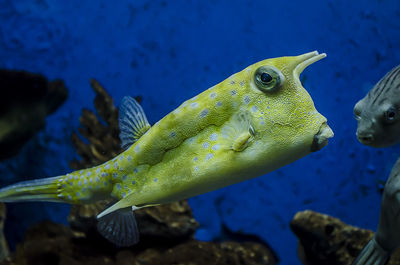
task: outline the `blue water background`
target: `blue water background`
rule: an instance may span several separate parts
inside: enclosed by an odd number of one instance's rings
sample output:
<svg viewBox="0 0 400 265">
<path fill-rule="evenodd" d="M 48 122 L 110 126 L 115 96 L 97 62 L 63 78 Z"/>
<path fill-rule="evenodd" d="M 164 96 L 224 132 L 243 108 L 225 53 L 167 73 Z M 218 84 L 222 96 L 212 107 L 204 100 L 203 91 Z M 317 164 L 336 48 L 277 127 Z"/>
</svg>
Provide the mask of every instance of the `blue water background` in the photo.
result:
<svg viewBox="0 0 400 265">
<path fill-rule="evenodd" d="M 204 240 L 221 239 L 223 225 L 234 231 L 256 234 L 268 242 L 277 252 L 282 264 L 300 264 L 296 255 L 297 240 L 289 228 L 289 222 L 297 211 L 311 209 L 335 216 L 348 223 L 375 230 L 378 219 L 380 199 L 376 181 L 386 179 L 394 162 L 400 154 L 399 148 L 375 149 L 362 146 L 355 138 L 356 123 L 352 113 L 353 105 L 389 70 L 400 63 L 400 0 L 380 0 L 350 1 L 346 0 L 260 1 L 217 0 L 211 1 L 146 1 L 140 0 L 98 1 L 0 0 L 0 68 L 28 70 L 46 75 L 49 79 L 62 78 L 69 89 L 70 95 L 66 103 L 54 114 L 48 118 L 46 128 L 27 144 L 18 156 L 0 163 L 1 186 L 20 180 L 58 175 L 70 171 L 68 164 L 76 156 L 69 135 L 79 127 L 78 119 L 82 108 L 93 109 L 94 94 L 89 85 L 89 78 L 94 77 L 102 83 L 118 105 L 124 95 L 142 95 L 143 107 L 151 123 L 156 122 L 182 102 L 249 65 L 265 58 L 299 54 L 315 50 L 328 53 L 328 57 L 306 69 L 303 74 L 305 87 L 313 98 L 317 109 L 326 116 L 336 136 L 323 150 L 267 175 L 190 199 L 194 214 L 200 225 L 195 237 Z M 6 233 L 12 245 L 22 240 L 26 227 L 43 219 L 66 223 L 69 206 L 49 203 L 23 203 L 9 205 Z"/>
</svg>

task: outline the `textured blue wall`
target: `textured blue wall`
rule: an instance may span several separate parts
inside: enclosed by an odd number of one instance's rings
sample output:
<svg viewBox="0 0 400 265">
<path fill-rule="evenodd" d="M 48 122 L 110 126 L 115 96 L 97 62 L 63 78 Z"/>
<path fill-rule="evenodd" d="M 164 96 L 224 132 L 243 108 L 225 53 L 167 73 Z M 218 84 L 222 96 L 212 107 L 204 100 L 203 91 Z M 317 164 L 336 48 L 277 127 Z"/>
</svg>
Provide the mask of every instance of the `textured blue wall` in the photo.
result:
<svg viewBox="0 0 400 265">
<path fill-rule="evenodd" d="M 92 108 L 93 93 L 89 86 L 89 77 L 95 77 L 104 85 L 118 104 L 124 95 L 142 95 L 144 108 L 151 122 L 156 122 L 180 103 L 250 64 L 265 58 L 298 54 L 315 50 L 327 53 L 329 57 L 305 70 L 305 86 L 313 97 L 318 110 L 327 117 L 336 136 L 326 148 L 271 174 L 191 199 L 190 203 L 201 226 L 197 234 L 198 238 L 208 240 L 219 238 L 222 224 L 235 231 L 257 234 L 266 240 L 276 249 L 283 264 L 299 264 L 296 255 L 296 241 L 287 224 L 298 210 L 311 209 L 334 215 L 352 224 L 374 229 L 378 220 L 380 197 L 376 187 L 377 180 L 386 178 L 399 153 L 399 148 L 373 149 L 362 146 L 355 138 L 356 123 L 353 119 L 352 109 L 355 102 L 363 96 L 375 82 L 400 61 L 400 0 L 349 1 L 345 0 L 261 1 L 218 0 L 214 1 L 145 1 L 141 0 L 99 1 L 0 0 L 0 68 L 21 69 L 45 74 L 48 78 L 63 78 L 70 91 L 69 99 L 58 112 L 48 118 L 46 129 L 33 139 L 16 158 L 0 163 L 0 174 L 2 185 L 24 178 L 33 178 L 56 175 L 69 171 L 68 163 L 75 155 L 68 136 L 77 129 L 80 111 L 83 107 Z M 27 204 L 9 205 L 7 233 L 13 242 L 20 240 L 26 226 L 41 219 L 49 218 L 64 223 L 69 209 L 63 205 L 31 203 Z"/>
</svg>

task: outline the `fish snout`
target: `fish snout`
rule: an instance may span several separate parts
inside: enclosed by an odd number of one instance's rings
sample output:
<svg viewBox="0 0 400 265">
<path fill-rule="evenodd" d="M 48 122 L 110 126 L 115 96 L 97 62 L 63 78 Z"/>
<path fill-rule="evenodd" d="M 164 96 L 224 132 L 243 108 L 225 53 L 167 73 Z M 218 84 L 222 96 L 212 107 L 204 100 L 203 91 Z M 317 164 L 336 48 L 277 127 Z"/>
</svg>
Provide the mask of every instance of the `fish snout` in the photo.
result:
<svg viewBox="0 0 400 265">
<path fill-rule="evenodd" d="M 314 152 L 319 150 L 326 146 L 328 143 L 328 139 L 333 137 L 334 135 L 333 131 L 332 130 L 327 124 L 325 121 L 320 127 L 320 128 L 317 134 L 314 135 L 314 138 L 311 147 L 311 152 Z"/>
<path fill-rule="evenodd" d="M 362 132 L 357 131 L 356 133 L 357 139 L 358 139 L 360 143 L 367 145 L 369 145 L 374 141 L 374 137 L 372 133 L 368 133 Z"/>
</svg>

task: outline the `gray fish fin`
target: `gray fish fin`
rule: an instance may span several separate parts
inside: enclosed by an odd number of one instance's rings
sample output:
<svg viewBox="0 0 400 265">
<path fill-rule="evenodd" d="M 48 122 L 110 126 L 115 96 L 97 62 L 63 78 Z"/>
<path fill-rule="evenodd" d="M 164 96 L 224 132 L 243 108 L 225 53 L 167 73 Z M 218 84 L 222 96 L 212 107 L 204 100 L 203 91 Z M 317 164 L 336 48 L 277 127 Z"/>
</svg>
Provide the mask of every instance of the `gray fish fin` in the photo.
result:
<svg viewBox="0 0 400 265">
<path fill-rule="evenodd" d="M 249 111 L 242 111 L 233 115 L 231 119 L 227 124 L 223 126 L 221 131 L 222 135 L 222 145 L 225 149 L 229 149 L 238 152 L 243 151 L 253 139 L 255 134 L 254 128 L 252 125 L 252 120 L 251 115 Z"/>
<path fill-rule="evenodd" d="M 111 242 L 119 246 L 124 247 L 131 246 L 139 242 L 139 232 L 133 210 L 130 206 L 126 208 L 122 208 L 117 210 L 98 219 L 97 229 L 101 235 Z"/>
<path fill-rule="evenodd" d="M 128 148 L 150 129 L 150 125 L 142 108 L 139 104 L 135 99 L 131 97 L 125 96 L 122 100 L 119 109 L 119 123 L 121 144 L 122 148 Z"/>
<path fill-rule="evenodd" d="M 369 241 L 369 242 L 363 249 L 356 259 L 357 260 L 353 261 L 352 265 L 385 265 L 390 256 L 390 253 L 378 245 L 374 238 Z"/>
</svg>

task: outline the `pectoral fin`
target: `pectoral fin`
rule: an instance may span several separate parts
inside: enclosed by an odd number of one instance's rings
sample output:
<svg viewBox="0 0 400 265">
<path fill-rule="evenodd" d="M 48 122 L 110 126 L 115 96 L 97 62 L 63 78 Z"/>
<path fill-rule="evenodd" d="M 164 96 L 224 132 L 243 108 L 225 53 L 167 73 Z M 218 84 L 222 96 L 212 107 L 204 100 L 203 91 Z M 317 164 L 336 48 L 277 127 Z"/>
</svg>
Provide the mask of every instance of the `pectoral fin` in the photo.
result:
<svg viewBox="0 0 400 265">
<path fill-rule="evenodd" d="M 130 206 L 126 208 L 122 208 L 103 216 L 98 219 L 98 223 L 97 227 L 100 234 L 110 241 L 118 246 L 124 247 L 133 245 L 139 242 L 139 233 L 133 210 Z"/>
<path fill-rule="evenodd" d="M 230 149 L 234 151 L 239 152 L 243 151 L 253 139 L 255 134 L 254 128 L 251 123 L 251 114 L 247 111 L 243 111 L 245 112 L 240 112 L 235 114 L 227 124 L 222 128 L 223 146 L 228 149 Z"/>
</svg>

